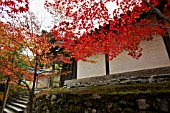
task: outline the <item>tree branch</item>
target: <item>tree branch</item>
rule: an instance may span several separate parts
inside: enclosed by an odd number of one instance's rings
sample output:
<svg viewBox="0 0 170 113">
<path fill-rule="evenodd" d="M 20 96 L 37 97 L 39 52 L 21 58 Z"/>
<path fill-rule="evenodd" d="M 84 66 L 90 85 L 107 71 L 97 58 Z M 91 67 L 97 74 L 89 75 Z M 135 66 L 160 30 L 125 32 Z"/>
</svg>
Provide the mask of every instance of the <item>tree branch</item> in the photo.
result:
<svg viewBox="0 0 170 113">
<path fill-rule="evenodd" d="M 132 24 L 135 26 L 159 26 L 163 28 L 170 29 L 170 27 L 159 24 L 151 24 L 153 25 L 145 24 L 140 24 L 136 23 L 138 24 Z"/>
<path fill-rule="evenodd" d="M 164 16 L 159 10 L 160 9 L 158 9 L 153 6 L 148 2 L 146 1 L 148 0 L 143 0 L 143 1 L 147 6 L 151 8 L 164 20 L 168 23 L 170 24 L 170 19 Z"/>
<path fill-rule="evenodd" d="M 25 81 L 24 81 L 22 79 L 21 83 L 22 81 L 26 86 L 29 92 L 30 95 L 31 93 L 30 89 L 28 85 Z"/>
</svg>

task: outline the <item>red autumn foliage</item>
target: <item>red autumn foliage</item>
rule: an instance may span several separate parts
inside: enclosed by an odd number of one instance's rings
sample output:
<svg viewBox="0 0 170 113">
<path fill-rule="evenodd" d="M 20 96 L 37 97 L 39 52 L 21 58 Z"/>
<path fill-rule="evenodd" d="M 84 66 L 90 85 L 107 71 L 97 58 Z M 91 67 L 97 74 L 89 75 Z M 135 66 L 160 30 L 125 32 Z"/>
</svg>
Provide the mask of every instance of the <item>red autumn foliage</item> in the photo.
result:
<svg viewBox="0 0 170 113">
<path fill-rule="evenodd" d="M 29 7 L 29 3 L 28 0 L 0 0 L 0 6 L 3 7 L 3 11 L 6 11 L 8 13 L 12 13 L 12 12 L 16 13 L 20 13 L 28 11 Z"/>
<path fill-rule="evenodd" d="M 50 13 L 54 14 L 58 14 L 61 10 L 64 11 L 64 16 L 61 20 L 58 25 L 56 25 L 51 31 L 54 36 L 56 40 L 63 40 L 63 45 L 67 52 L 71 52 L 71 57 L 73 57 L 77 60 L 86 60 L 87 57 L 100 53 L 108 55 L 110 60 L 111 60 L 121 53 L 125 51 L 127 52 L 127 54 L 137 59 L 142 55 L 142 49 L 140 46 L 141 41 L 147 40 L 148 41 L 152 40 L 155 35 L 163 35 L 166 31 L 163 26 L 164 26 L 163 21 L 160 23 L 154 23 L 148 18 L 151 14 L 149 13 L 153 12 L 151 8 L 147 6 L 144 0 L 124 0 L 120 1 L 116 0 L 91 0 L 87 1 L 83 0 L 79 1 L 80 0 L 57 0 L 53 3 L 49 3 L 51 2 L 46 1 L 45 5 Z M 166 8 L 169 7 L 169 1 L 160 2 L 162 0 L 150 0 L 149 2 L 153 7 L 157 7 L 161 4 L 162 7 L 164 7 L 160 13 L 164 14 L 163 13 Z M 113 11 L 111 15 L 108 14 L 108 10 L 105 4 L 109 2 L 116 2 L 117 6 Z M 94 24 L 98 24 L 100 27 L 95 29 Z M 82 30 L 86 31 L 81 34 Z"/>
</svg>

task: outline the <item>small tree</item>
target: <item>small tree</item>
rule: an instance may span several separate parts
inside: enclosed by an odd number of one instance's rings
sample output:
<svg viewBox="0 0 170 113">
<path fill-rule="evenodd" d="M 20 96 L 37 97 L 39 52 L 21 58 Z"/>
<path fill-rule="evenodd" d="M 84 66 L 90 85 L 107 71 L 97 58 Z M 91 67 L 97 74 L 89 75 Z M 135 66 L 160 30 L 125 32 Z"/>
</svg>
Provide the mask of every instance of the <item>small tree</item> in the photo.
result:
<svg viewBox="0 0 170 113">
<path fill-rule="evenodd" d="M 6 100 L 8 93 L 9 85 L 12 83 L 16 85 L 18 81 L 21 81 L 25 83 L 30 94 L 30 104 L 29 108 L 30 108 L 29 112 L 32 113 L 33 105 L 33 101 L 35 94 L 34 95 L 35 88 L 35 84 L 38 79 L 40 76 L 44 77 L 42 76 L 48 77 L 42 74 L 37 75 L 37 70 L 41 69 L 40 68 L 40 64 L 46 65 L 51 63 L 55 61 L 59 61 L 65 59 L 60 55 L 56 55 L 56 58 L 50 51 L 50 49 L 58 45 L 54 44 L 56 43 L 51 43 L 51 38 L 53 38 L 50 34 L 50 33 L 45 32 L 41 33 L 40 30 L 41 25 L 36 22 L 38 22 L 36 16 L 32 13 L 28 12 L 24 15 L 18 14 L 16 13 L 23 12 L 23 7 L 21 8 L 16 4 L 21 2 L 23 1 L 18 1 L 17 3 L 13 1 L 5 1 L 0 4 L 3 8 L 0 10 L 4 11 L 2 16 L 5 20 L 5 22 L 0 22 L 0 50 L 1 48 L 0 55 L 0 68 L 1 66 L 0 72 L 7 76 L 8 79 L 4 78 L 4 82 L 6 82 L 7 86 L 6 91 L 4 95 L 4 97 L 2 113 L 5 106 Z M 22 81 L 24 79 L 25 80 L 32 81 L 33 84 L 31 88 L 23 81 Z M 28 70 L 29 67 L 34 68 L 34 73 L 30 73 Z M 7 7 L 8 11 L 4 10 L 4 5 L 5 7 L 7 3 Z M 15 4 L 19 9 L 16 10 Z M 25 8 L 24 11 L 28 11 Z"/>
<path fill-rule="evenodd" d="M 0 70 L 1 74 L 6 75 L 7 75 L 6 88 L 5 93 L 4 91 L 3 103 L 2 110 L 1 112 L 3 113 L 3 110 L 5 106 L 10 84 L 9 83 L 12 75 L 14 78 L 12 79 L 16 79 L 17 76 L 15 75 L 14 77 L 14 73 L 10 73 L 10 72 L 6 70 L 16 69 L 17 72 L 18 70 L 18 68 L 13 68 L 15 67 L 14 62 L 15 62 L 14 59 L 15 55 L 13 54 L 17 54 L 18 56 L 17 52 L 22 48 L 14 47 L 14 46 L 15 45 L 11 44 L 11 40 L 7 38 L 9 34 L 9 37 L 13 36 L 12 31 L 13 33 L 13 31 L 10 26 L 1 22 L 3 20 L 0 20 L 0 30 L 1 28 L 0 37 L 1 37 L 0 40 L 1 44 L 0 42 L 0 58 L 1 66 L 0 64 L 1 69 Z M 11 0 L 12 1 L 1 0 L 0 3 L 1 16 L 10 14 L 10 12 L 18 13 L 19 12 L 24 12 L 28 10 L 28 1 L 26 0 L 19 0 L 15 1 Z M 4 47 L 5 48 L 7 47 L 7 51 L 4 51 Z M 9 29 L 8 31 L 6 30 L 5 32 L 5 29 Z M 9 32 L 10 30 L 11 32 L 11 33 Z M 5 36 L 5 41 L 4 39 Z M 6 72 L 8 73 L 3 73 Z M 8 46 L 6 46 L 7 44 Z M 14 49 L 15 48 L 15 51 Z"/>
<path fill-rule="evenodd" d="M 8 84 L 12 82 L 16 84 L 19 80 L 25 79 L 31 81 L 33 81 L 33 86 L 30 91 L 29 87 L 27 87 L 30 92 L 30 106 L 32 106 L 35 87 L 35 83 L 37 79 L 37 71 L 39 68 L 38 64 L 40 63 L 43 64 L 50 62 L 50 56 L 48 56 L 49 61 L 48 59 L 47 61 L 47 56 L 45 56 L 45 53 L 48 52 L 48 46 L 50 49 L 51 45 L 48 43 L 49 39 L 44 34 L 40 36 L 37 36 L 35 35 L 27 37 L 23 36 L 21 31 L 16 30 L 16 28 L 15 27 L 15 32 L 12 32 L 13 35 L 10 36 L 11 31 L 8 32 L 8 33 L 1 35 L 1 45 L 2 43 L 1 50 L 1 57 L 0 55 L 1 61 L 1 72 L 7 75 L 8 80 L 7 82 Z M 23 54 L 23 49 L 28 49 L 28 46 L 32 53 L 33 52 L 34 52 L 32 58 L 30 58 L 30 56 Z M 28 67 L 33 67 L 35 71 L 34 72 L 33 74 L 28 71 Z M 8 29 L 4 27 L 3 29 L 8 31 L 9 27 Z M 42 47 L 39 46 L 44 46 L 44 48 Z M 24 75 L 24 79 L 23 76 L 22 75 Z"/>
</svg>

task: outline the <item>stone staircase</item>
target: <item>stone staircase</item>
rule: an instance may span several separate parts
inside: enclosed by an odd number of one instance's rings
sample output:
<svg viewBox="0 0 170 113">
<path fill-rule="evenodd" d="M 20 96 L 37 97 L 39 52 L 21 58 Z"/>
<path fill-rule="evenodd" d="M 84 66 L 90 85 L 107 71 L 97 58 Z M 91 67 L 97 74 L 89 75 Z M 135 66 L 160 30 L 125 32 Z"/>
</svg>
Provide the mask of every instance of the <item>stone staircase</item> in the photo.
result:
<svg viewBox="0 0 170 113">
<path fill-rule="evenodd" d="M 29 96 L 27 95 L 20 95 L 17 97 L 13 98 L 9 101 L 7 102 L 5 108 L 4 109 L 4 113 L 28 113 L 26 111 L 28 104 L 29 100 Z"/>
</svg>

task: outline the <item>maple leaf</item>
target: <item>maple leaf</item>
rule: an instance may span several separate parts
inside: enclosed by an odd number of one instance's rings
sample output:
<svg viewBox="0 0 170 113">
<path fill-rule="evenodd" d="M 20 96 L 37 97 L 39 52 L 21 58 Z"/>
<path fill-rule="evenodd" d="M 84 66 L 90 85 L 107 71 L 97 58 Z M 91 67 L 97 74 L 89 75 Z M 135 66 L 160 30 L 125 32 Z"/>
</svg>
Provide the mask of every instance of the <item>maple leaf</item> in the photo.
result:
<svg viewBox="0 0 170 113">
<path fill-rule="evenodd" d="M 22 0 L 16 0 L 19 2 L 17 3 L 22 3 L 24 1 Z"/>
<path fill-rule="evenodd" d="M 12 6 L 15 6 L 15 2 L 13 1 L 8 1 L 8 4 Z"/>
<path fill-rule="evenodd" d="M 27 11 L 27 9 L 23 7 L 19 7 L 18 11 L 19 9 L 19 13 L 20 11 L 22 13 Z"/>
<path fill-rule="evenodd" d="M 9 6 L 10 5 L 8 1 L 4 1 L 2 4 L 5 6 Z"/>
<path fill-rule="evenodd" d="M 14 8 L 12 8 L 11 12 L 17 13 L 18 11 L 18 9 Z"/>
</svg>

